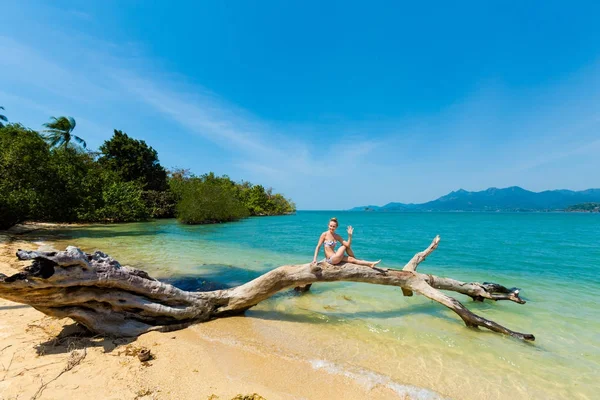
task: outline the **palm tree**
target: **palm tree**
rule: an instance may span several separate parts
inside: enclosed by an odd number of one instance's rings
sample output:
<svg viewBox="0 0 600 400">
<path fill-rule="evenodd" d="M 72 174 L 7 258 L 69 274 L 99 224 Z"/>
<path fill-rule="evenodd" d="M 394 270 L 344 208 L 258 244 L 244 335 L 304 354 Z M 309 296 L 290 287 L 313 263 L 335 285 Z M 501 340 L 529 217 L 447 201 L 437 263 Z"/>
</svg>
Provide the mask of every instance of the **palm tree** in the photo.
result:
<svg viewBox="0 0 600 400">
<path fill-rule="evenodd" d="M 8 122 L 8 121 L 7 117 L 1 114 L 0 115 L 0 128 L 4 127 L 4 125 L 2 121 L 7 122 Z M 2 106 L 0 106 L 0 109 L 3 110 L 4 110 L 4 107 Z"/>
<path fill-rule="evenodd" d="M 86 149 L 86 142 L 81 138 L 71 133 L 76 127 L 76 122 L 74 118 L 62 116 L 60 117 L 51 117 L 52 121 L 42 125 L 49 129 L 44 131 L 49 133 L 45 137 L 51 147 L 57 146 L 67 147 L 72 139 Z"/>
</svg>

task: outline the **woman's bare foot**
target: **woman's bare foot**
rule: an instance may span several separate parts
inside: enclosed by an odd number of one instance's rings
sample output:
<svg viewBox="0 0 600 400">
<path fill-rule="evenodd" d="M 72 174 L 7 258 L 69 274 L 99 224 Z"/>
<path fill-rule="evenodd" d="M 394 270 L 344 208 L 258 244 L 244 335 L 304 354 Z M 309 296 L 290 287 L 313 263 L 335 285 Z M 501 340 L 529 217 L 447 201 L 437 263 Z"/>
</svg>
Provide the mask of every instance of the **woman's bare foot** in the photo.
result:
<svg viewBox="0 0 600 400">
<path fill-rule="evenodd" d="M 373 268 L 381 262 L 381 260 L 379 260 L 374 262 L 372 263 L 371 263 L 370 267 Z"/>
</svg>

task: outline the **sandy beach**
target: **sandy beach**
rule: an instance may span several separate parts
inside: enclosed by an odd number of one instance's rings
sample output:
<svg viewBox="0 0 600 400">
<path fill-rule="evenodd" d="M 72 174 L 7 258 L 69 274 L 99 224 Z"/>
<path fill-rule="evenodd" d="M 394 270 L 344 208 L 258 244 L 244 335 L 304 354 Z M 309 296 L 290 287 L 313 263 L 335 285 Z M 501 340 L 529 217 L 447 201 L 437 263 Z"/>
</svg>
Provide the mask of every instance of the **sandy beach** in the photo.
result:
<svg viewBox="0 0 600 400">
<path fill-rule="evenodd" d="M 228 399 L 236 398 L 253 399 L 326 399 L 333 398 L 356 399 L 383 399 L 398 398 L 398 393 L 384 385 L 367 385 L 342 373 L 333 373 L 300 359 L 273 351 L 261 344 L 256 325 L 263 322 L 241 317 L 216 320 L 171 333 L 149 333 L 136 338 L 107 338 L 91 336 L 69 319 L 59 320 L 48 317 L 28 306 L 0 299 L 0 399 L 62 399 L 67 398 L 104 399 Z M 20 233 L 37 229 L 43 238 L 43 229 L 51 225 L 22 225 L 16 229 L 0 233 L 0 273 L 12 275 L 27 264 L 19 262 L 14 255 L 18 248 L 36 249 L 41 245 L 52 245 L 47 237 L 42 241 L 24 241 Z M 141 363 L 135 354 L 143 347 L 150 349 L 154 359 Z M 241 336 L 247 339 L 242 343 L 231 338 Z"/>
</svg>

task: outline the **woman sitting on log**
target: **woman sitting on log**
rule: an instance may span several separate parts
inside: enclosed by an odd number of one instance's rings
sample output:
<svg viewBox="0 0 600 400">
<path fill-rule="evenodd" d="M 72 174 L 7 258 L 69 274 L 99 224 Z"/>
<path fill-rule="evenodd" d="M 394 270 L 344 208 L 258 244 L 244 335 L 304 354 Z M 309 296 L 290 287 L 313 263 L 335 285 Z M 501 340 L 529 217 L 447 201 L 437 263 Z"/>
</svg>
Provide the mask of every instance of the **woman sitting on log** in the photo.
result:
<svg viewBox="0 0 600 400">
<path fill-rule="evenodd" d="M 348 226 L 347 230 L 348 236 L 348 240 L 344 241 L 342 237 L 335 233 L 338 226 L 337 218 L 334 217 L 330 219 L 327 232 L 326 231 L 321 234 L 314 254 L 313 263 L 317 263 L 317 257 L 321 246 L 324 246 L 327 263 L 335 265 L 341 262 L 348 262 L 356 264 L 368 266 L 374 268 L 382 260 L 374 261 L 375 262 L 356 259 L 351 247 L 351 245 L 353 230 L 352 226 Z M 335 248 L 338 241 L 343 245 L 336 250 Z"/>
</svg>

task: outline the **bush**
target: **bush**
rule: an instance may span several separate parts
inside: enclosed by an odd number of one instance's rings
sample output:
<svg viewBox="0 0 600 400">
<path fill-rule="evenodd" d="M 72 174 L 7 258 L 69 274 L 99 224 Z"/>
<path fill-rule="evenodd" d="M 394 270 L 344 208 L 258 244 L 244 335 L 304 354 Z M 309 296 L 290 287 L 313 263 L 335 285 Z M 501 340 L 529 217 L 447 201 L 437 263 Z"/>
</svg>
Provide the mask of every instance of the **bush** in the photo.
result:
<svg viewBox="0 0 600 400">
<path fill-rule="evenodd" d="M 27 214 L 27 210 L 22 207 L 23 203 L 10 198 L 3 193 L 0 193 L 0 229 L 2 230 L 7 229 L 16 224 L 24 220 Z"/>
<path fill-rule="evenodd" d="M 46 206 L 51 190 L 48 176 L 50 152 L 47 144 L 37 132 L 27 129 L 18 124 L 10 124 L 0 129 L 0 228 L 5 229 L 34 215 L 40 219 L 48 219 L 48 211 Z"/>
<path fill-rule="evenodd" d="M 174 193 L 170 191 L 157 191 L 150 190 L 142 192 L 142 197 L 146 207 L 149 211 L 152 218 L 172 218 L 175 216 L 176 204 L 176 199 Z"/>
<path fill-rule="evenodd" d="M 179 183 L 178 192 L 181 198 L 177 206 L 177 217 L 181 222 L 191 224 L 213 223 L 218 222 L 234 221 L 249 216 L 249 212 L 237 197 L 235 186 L 226 184 L 218 180 L 208 179 L 206 177 L 192 178 Z"/>
<path fill-rule="evenodd" d="M 102 189 L 103 185 L 102 172 L 92 155 L 77 147 L 68 146 L 52 149 L 47 178 L 52 186 L 52 191 L 47 200 L 47 219 L 54 221 L 72 222 L 82 220 L 82 216 L 91 214 L 102 205 Z"/>
<path fill-rule="evenodd" d="M 292 213 L 296 211 L 295 204 L 280 194 L 273 194 L 271 188 L 265 190 L 265 188 L 261 185 L 253 185 L 247 182 L 242 183 L 237 185 L 239 198 L 249 211 L 251 215 L 256 216 L 279 215 Z"/>
<path fill-rule="evenodd" d="M 140 184 L 135 182 L 123 182 L 117 181 L 107 185 L 104 189 L 102 194 L 104 206 L 96 212 L 95 219 L 107 222 L 131 222 L 148 219 L 149 217 L 149 212 L 142 199 L 142 188 Z"/>
<path fill-rule="evenodd" d="M 279 194 L 274 194 L 269 200 L 269 209 L 270 215 L 278 215 L 294 213 L 296 210 L 295 204 L 290 200 L 286 199 L 283 195 Z"/>
</svg>

